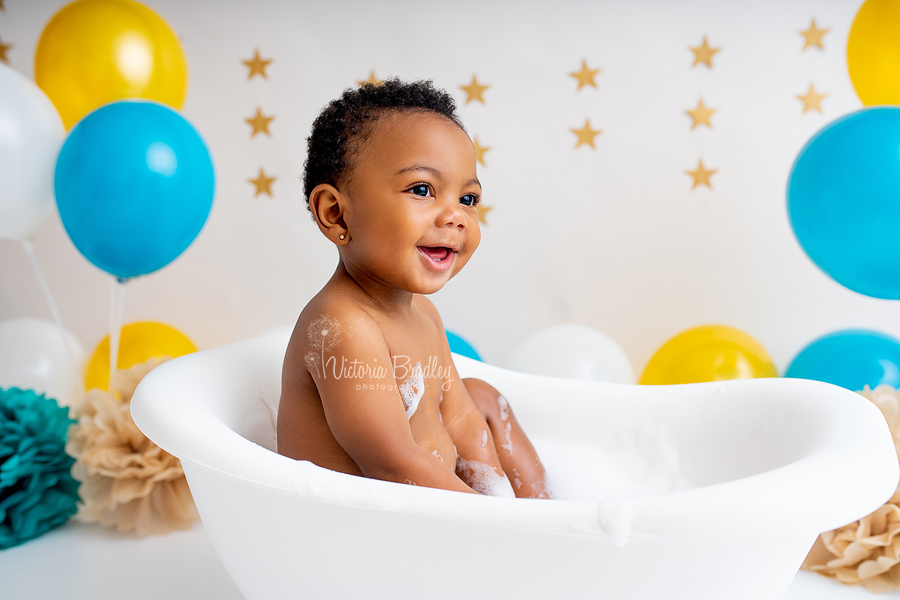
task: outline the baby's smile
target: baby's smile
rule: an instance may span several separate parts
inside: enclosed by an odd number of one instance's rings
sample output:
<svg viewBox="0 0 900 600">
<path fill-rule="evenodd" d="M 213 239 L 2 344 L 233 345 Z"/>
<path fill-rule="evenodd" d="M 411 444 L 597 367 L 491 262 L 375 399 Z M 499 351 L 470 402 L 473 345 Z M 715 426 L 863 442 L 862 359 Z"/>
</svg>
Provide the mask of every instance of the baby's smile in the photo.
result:
<svg viewBox="0 0 900 600">
<path fill-rule="evenodd" d="M 451 246 L 417 246 L 418 250 L 423 257 L 426 265 L 430 268 L 439 271 L 444 271 L 450 268 L 453 264 L 455 256 L 459 250 Z"/>
</svg>

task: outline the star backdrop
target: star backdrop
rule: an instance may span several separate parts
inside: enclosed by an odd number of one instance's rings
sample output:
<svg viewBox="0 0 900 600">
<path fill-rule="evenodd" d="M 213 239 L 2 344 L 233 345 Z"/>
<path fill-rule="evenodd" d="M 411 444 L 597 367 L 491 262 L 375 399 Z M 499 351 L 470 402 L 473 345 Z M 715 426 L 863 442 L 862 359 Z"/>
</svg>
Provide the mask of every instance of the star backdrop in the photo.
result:
<svg viewBox="0 0 900 600">
<path fill-rule="evenodd" d="M 4 43 L 2 37 L 0 37 L 0 62 L 7 64 L 9 64 L 9 60 L 7 54 L 12 47 L 12 44 Z M 5 7 L 2 0 L 0 0 L 0 11 L 5 11 Z"/>
<path fill-rule="evenodd" d="M 900 337 L 900 310 L 896 303 L 859 296 L 829 279 L 806 258 L 792 234 L 785 209 L 785 186 L 795 156 L 812 134 L 832 120 L 861 107 L 847 76 L 845 47 L 859 0 L 720 2 L 716 0 L 558 1 L 551 7 L 529 2 L 407 2 L 221 1 L 145 0 L 180 35 L 191 73 L 183 113 L 205 138 L 217 168 L 216 198 L 207 224 L 193 245 L 166 270 L 131 281 L 124 321 L 155 320 L 174 325 L 205 349 L 291 323 L 336 268 L 337 252 L 321 235 L 306 210 L 300 179 L 310 125 L 323 106 L 346 88 L 391 77 L 431 79 L 454 95 L 475 148 L 485 198 L 479 209 L 483 243 L 462 273 L 433 297 L 447 326 L 469 340 L 489 362 L 503 364 L 517 343 L 541 328 L 567 322 L 582 323 L 608 334 L 625 349 L 638 373 L 661 343 L 685 328 L 705 324 L 726 324 L 751 334 L 769 350 L 781 372 L 800 347 L 825 332 L 863 326 Z M 106 334 L 108 278 L 76 253 L 55 215 L 40 227 L 33 242 L 66 325 L 89 347 Z M 34 50 L 42 28 L 65 0 L 5 0 L 0 5 L 0 59 L 32 79 Z M 18 244 L 0 239 L 0 319 L 49 316 L 26 257 Z"/>
</svg>

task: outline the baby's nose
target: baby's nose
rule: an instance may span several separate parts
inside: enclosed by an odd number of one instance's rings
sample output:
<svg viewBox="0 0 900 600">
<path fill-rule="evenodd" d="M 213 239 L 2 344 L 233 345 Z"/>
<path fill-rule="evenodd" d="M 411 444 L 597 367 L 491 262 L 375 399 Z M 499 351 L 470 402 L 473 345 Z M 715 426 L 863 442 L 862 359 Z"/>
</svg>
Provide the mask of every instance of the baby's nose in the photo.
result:
<svg viewBox="0 0 900 600">
<path fill-rule="evenodd" d="M 448 203 L 447 207 L 442 211 L 439 217 L 439 226 L 452 226 L 462 230 L 467 227 L 467 218 L 458 201 L 452 203 Z"/>
</svg>

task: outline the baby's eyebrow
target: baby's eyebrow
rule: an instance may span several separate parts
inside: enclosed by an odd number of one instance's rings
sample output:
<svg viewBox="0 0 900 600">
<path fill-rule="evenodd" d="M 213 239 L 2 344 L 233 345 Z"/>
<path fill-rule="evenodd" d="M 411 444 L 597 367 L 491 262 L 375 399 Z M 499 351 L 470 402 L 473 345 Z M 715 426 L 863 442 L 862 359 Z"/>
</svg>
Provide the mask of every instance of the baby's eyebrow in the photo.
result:
<svg viewBox="0 0 900 600">
<path fill-rule="evenodd" d="M 412 166 L 404 168 L 397 172 L 396 175 L 400 175 L 407 172 L 414 171 L 425 171 L 430 173 L 439 180 L 443 178 L 443 174 L 436 168 L 424 165 L 412 165 Z M 477 185 L 481 187 L 480 181 L 476 178 L 473 178 L 466 183 L 466 185 Z"/>
<path fill-rule="evenodd" d="M 436 168 L 424 165 L 413 165 L 402 169 L 395 174 L 400 175 L 407 172 L 414 171 L 425 171 L 430 173 L 438 179 L 442 179 L 443 177 L 442 173 Z"/>
</svg>

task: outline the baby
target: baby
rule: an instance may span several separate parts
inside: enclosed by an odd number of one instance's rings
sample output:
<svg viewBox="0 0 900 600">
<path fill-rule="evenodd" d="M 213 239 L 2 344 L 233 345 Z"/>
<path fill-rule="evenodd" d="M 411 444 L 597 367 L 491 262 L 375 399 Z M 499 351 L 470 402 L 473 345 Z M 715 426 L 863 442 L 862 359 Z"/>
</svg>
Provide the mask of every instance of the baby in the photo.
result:
<svg viewBox="0 0 900 600">
<path fill-rule="evenodd" d="M 309 139 L 303 186 L 309 208 L 321 232 L 338 248 L 339 260 L 333 276 L 301 312 L 284 359 L 277 431 L 278 453 L 348 474 L 463 492 L 523 498 L 548 498 L 544 467 L 505 399 L 494 387 L 479 379 L 461 379 L 456 370 L 439 313 L 426 295 L 437 292 L 466 265 L 481 240 L 476 207 L 482 199 L 473 144 L 458 119 L 454 99 L 428 82 L 405 83 L 395 79 L 378 85 L 366 84 L 331 102 L 316 119 Z"/>
</svg>

